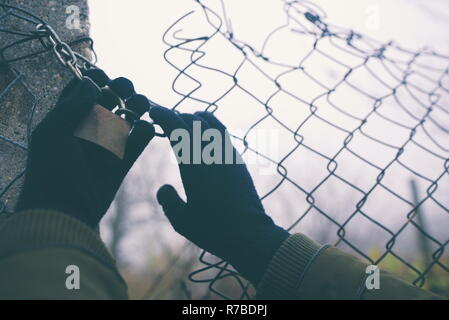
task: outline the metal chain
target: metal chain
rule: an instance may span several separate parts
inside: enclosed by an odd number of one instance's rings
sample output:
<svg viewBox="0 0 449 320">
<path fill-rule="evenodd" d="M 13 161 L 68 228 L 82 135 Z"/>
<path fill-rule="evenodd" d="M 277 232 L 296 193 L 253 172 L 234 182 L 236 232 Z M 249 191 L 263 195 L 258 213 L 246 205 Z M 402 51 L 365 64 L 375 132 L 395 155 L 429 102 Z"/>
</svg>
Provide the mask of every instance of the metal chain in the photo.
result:
<svg viewBox="0 0 449 320">
<path fill-rule="evenodd" d="M 62 41 L 58 35 L 52 27 L 47 24 L 38 24 L 36 27 L 37 32 L 47 34 L 49 40 L 51 44 L 53 52 L 54 52 L 59 62 L 64 66 L 70 69 L 73 74 L 79 79 L 83 79 L 83 75 L 80 68 L 78 64 L 77 56 L 72 49 L 66 42 Z"/>
</svg>

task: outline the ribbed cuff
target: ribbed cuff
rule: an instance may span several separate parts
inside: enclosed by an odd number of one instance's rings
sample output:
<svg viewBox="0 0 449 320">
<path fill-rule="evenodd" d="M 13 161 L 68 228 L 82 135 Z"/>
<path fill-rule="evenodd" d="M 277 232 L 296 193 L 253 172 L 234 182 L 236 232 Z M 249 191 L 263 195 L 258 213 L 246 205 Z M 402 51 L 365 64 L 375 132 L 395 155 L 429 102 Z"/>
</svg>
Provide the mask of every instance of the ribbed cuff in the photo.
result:
<svg viewBox="0 0 449 320">
<path fill-rule="evenodd" d="M 257 288 L 257 299 L 294 299 L 297 294 L 301 280 L 308 267 L 319 253 L 322 246 L 310 239 L 304 235 L 298 233 L 290 236 L 281 246 L 274 255 Z"/>
<path fill-rule="evenodd" d="M 95 232 L 86 225 L 74 218 L 56 211 L 36 209 L 13 214 L 0 229 L 0 258 L 23 251 L 52 247 L 63 248 L 78 249 L 93 256 L 108 267 L 116 271 L 115 262 L 100 238 Z"/>
</svg>

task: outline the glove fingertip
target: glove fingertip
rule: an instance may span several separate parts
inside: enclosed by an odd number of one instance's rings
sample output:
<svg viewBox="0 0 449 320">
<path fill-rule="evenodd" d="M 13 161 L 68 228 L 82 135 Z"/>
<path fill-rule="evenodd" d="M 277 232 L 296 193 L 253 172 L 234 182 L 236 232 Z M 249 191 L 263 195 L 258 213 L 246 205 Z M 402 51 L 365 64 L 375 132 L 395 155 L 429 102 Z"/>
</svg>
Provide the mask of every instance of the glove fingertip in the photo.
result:
<svg viewBox="0 0 449 320">
<path fill-rule="evenodd" d="M 106 73 L 103 70 L 95 68 L 93 68 L 83 72 L 83 75 L 88 77 L 90 78 L 101 88 L 105 86 L 109 83 L 110 80 Z"/>
<path fill-rule="evenodd" d="M 168 184 L 164 184 L 166 185 L 161 186 L 157 192 L 156 197 L 158 202 L 161 206 L 165 206 L 173 197 L 173 195 L 177 195 L 177 193 L 173 186 Z"/>
<path fill-rule="evenodd" d="M 147 98 L 143 95 L 139 94 L 133 94 L 126 102 L 126 107 L 131 110 L 135 112 L 139 118 L 146 112 L 150 110 L 151 105 Z"/>
<path fill-rule="evenodd" d="M 140 140 L 144 139 L 149 141 L 153 138 L 155 134 L 155 130 L 154 126 L 150 123 L 144 120 L 137 120 L 134 124 L 133 130 L 130 134 L 135 136 Z"/>
<path fill-rule="evenodd" d="M 133 84 L 129 79 L 122 77 L 120 77 L 110 81 L 108 84 L 109 86 L 120 98 L 125 99 L 130 97 L 135 93 L 135 89 Z"/>
<path fill-rule="evenodd" d="M 226 130 L 226 126 L 219 120 L 218 119 L 213 113 L 204 111 L 198 111 L 200 112 L 195 112 L 194 114 L 199 117 L 203 120 L 208 123 L 211 128 L 215 128 L 221 130 Z"/>
<path fill-rule="evenodd" d="M 153 121 L 158 121 L 162 118 L 163 118 L 166 113 L 170 112 L 171 111 L 163 107 L 157 106 L 155 106 L 151 108 L 149 114 L 151 119 L 155 120 Z"/>
<path fill-rule="evenodd" d="M 180 128 L 184 129 L 188 129 L 187 125 L 174 111 L 163 107 L 155 106 L 150 109 L 150 117 L 155 123 L 159 125 L 167 136 L 169 136 L 175 130 Z"/>
</svg>

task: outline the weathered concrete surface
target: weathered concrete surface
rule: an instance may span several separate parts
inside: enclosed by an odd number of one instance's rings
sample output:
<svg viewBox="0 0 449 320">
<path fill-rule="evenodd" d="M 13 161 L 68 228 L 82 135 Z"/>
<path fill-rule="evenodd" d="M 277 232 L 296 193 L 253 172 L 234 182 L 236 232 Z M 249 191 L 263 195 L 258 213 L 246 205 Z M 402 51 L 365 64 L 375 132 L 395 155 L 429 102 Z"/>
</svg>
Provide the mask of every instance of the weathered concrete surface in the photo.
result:
<svg viewBox="0 0 449 320">
<path fill-rule="evenodd" d="M 27 138 L 28 124 L 31 123 L 31 130 L 37 124 L 54 105 L 60 91 L 73 76 L 67 69 L 60 65 L 53 53 L 46 53 L 36 57 L 13 63 L 9 66 L 14 72 L 5 68 L 0 68 L 0 95 L 8 85 L 14 84 L 0 99 L 0 135 L 6 138 L 26 147 L 28 143 Z M 28 9 L 52 26 L 60 36 L 63 41 L 68 42 L 88 35 L 89 29 L 87 0 L 36 0 L 32 1 L 14 0 L 6 0 L 4 3 Z M 0 139 L 0 196 L 4 189 L 25 167 L 26 151 L 18 146 Z M 13 184 L 4 195 L 0 197 L 0 213 L 2 210 L 2 202 L 9 213 L 13 211 L 20 189 L 23 178 Z M 67 29 L 66 24 L 66 8 L 71 5 L 77 5 L 80 9 L 80 29 Z M 42 47 L 38 42 L 28 43 L 9 51 L 8 56 L 30 53 Z M 0 25 L 20 27 L 27 25 L 17 19 L 10 18 L 6 21 L 0 21 Z M 6 35 L 0 32 L 0 48 L 14 40 L 13 36 Z M 86 42 L 73 49 L 89 57 L 89 52 Z M 33 104 L 35 108 L 31 122 L 29 121 L 32 113 Z"/>
</svg>

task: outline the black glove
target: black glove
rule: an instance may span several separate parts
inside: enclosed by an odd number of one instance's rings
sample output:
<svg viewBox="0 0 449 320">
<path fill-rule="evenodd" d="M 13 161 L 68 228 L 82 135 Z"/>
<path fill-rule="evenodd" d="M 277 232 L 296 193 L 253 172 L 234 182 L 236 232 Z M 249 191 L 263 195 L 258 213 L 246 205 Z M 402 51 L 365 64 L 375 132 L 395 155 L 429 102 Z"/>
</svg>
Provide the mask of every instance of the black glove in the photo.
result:
<svg viewBox="0 0 449 320">
<path fill-rule="evenodd" d="M 222 138 L 222 149 L 225 150 L 226 139 L 231 147 L 234 164 L 179 164 L 182 181 L 187 198 L 187 203 L 182 200 L 172 186 L 168 185 L 161 186 L 157 194 L 157 198 L 165 213 L 175 230 L 200 247 L 229 262 L 243 275 L 256 285 L 259 281 L 271 258 L 284 240 L 289 236 L 288 232 L 274 224 L 273 220 L 266 214 L 249 173 L 244 163 L 236 164 L 237 159 L 242 160 L 236 150 L 232 147 L 229 136 L 224 125 L 210 113 L 204 112 L 198 112 L 193 115 L 189 114 L 177 114 L 170 110 L 160 107 L 151 108 L 150 116 L 156 124 L 160 125 L 169 138 L 173 130 L 181 128 L 189 131 L 191 140 L 193 121 L 201 121 L 201 131 L 211 128 L 218 129 Z M 222 163 L 226 160 L 225 152 L 222 151 Z M 177 142 L 171 141 L 173 147 Z M 193 157 L 191 149 L 190 161 Z"/>
<path fill-rule="evenodd" d="M 109 151 L 93 143 L 74 137 L 74 131 L 87 115 L 96 103 L 99 93 L 94 84 L 88 79 L 79 80 L 75 78 L 63 91 L 56 106 L 37 127 L 33 133 L 28 156 L 26 176 L 21 194 L 16 209 L 18 211 L 29 209 L 54 209 L 77 218 L 95 229 L 110 205 L 120 185 L 128 171 L 145 147 L 154 136 L 154 128 L 150 123 L 140 120 L 135 122 L 128 139 L 123 160 L 119 158 Z"/>
</svg>

